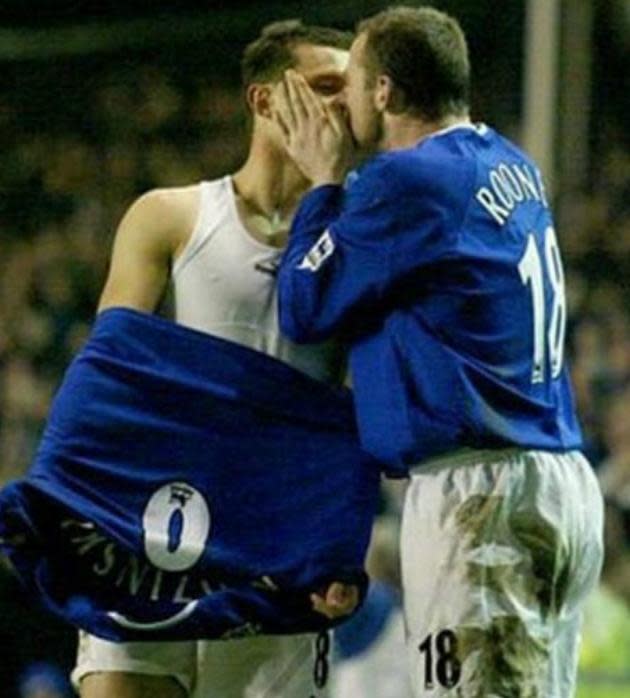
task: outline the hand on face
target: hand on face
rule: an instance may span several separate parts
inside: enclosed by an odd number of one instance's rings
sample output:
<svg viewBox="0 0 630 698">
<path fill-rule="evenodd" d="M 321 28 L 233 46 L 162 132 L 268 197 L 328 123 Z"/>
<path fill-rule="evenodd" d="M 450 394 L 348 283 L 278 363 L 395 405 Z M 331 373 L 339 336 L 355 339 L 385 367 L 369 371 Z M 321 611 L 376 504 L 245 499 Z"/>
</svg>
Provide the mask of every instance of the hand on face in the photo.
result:
<svg viewBox="0 0 630 698">
<path fill-rule="evenodd" d="M 275 92 L 273 114 L 282 134 L 287 151 L 304 175 L 316 186 L 321 184 L 342 183 L 354 157 L 354 145 L 344 108 L 338 102 L 326 103 L 313 92 L 302 75 L 292 70 L 287 70 L 284 79 Z"/>
</svg>

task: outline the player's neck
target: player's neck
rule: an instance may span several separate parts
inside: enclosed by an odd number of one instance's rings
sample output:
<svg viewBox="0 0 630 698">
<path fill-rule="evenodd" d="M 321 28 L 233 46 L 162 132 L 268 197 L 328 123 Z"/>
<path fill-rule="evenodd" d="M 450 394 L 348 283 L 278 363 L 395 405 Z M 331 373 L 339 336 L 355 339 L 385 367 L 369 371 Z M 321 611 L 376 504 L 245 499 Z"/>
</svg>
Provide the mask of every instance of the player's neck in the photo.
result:
<svg viewBox="0 0 630 698">
<path fill-rule="evenodd" d="M 290 160 L 272 148 L 253 142 L 246 163 L 233 175 L 233 182 L 238 194 L 249 206 L 268 218 L 286 218 L 293 213 L 302 195 L 308 188 L 308 182 Z"/>
<path fill-rule="evenodd" d="M 404 114 L 390 115 L 386 119 L 383 137 L 379 149 L 383 151 L 413 147 L 426 138 L 440 131 L 457 125 L 471 123 L 468 115 L 450 115 L 439 120 L 429 121 L 416 117 Z"/>
</svg>

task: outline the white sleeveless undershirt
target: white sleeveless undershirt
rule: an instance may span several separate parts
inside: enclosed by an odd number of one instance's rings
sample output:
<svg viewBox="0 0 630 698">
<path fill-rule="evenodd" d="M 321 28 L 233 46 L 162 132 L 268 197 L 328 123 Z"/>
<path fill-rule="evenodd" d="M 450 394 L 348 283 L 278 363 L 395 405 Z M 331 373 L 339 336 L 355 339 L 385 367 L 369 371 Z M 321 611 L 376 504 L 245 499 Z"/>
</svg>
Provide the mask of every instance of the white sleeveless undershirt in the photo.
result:
<svg viewBox="0 0 630 698">
<path fill-rule="evenodd" d="M 343 350 L 333 342 L 314 345 L 296 345 L 280 334 L 277 307 L 276 272 L 283 250 L 266 245 L 253 238 L 243 225 L 238 214 L 231 177 L 227 176 L 222 179 L 201 183 L 199 211 L 195 227 L 184 249 L 174 263 L 172 277 L 175 305 L 175 318 L 178 323 L 258 350 L 285 362 L 316 379 L 332 383 L 340 382 L 345 368 Z"/>
</svg>

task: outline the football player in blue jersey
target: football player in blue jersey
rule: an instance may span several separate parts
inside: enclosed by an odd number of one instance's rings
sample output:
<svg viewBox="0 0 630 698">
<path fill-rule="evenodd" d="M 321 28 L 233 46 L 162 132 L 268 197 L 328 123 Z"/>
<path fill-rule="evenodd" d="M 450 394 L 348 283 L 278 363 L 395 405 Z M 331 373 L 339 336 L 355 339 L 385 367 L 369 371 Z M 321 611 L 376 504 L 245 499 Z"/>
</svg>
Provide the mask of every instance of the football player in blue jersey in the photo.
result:
<svg viewBox="0 0 630 698">
<path fill-rule="evenodd" d="M 602 499 L 595 477 L 580 451 L 581 439 L 564 358 L 566 311 L 563 270 L 552 216 L 539 170 L 526 154 L 491 128 L 469 121 L 469 58 L 464 34 L 454 18 L 430 8 L 390 8 L 360 23 L 347 68 L 347 87 L 334 105 L 322 103 L 296 72 L 287 71 L 276 115 L 290 153 L 313 185 L 296 213 L 279 277 L 281 328 L 293 341 L 309 343 L 338 334 L 351 342 L 350 362 L 363 446 L 410 480 L 403 514 L 401 546 L 405 622 L 412 680 L 415 696 L 533 696 L 565 698 L 574 694 L 581 607 L 598 580 L 602 559 Z M 350 177 L 347 172 L 358 150 L 369 157 Z"/>
</svg>

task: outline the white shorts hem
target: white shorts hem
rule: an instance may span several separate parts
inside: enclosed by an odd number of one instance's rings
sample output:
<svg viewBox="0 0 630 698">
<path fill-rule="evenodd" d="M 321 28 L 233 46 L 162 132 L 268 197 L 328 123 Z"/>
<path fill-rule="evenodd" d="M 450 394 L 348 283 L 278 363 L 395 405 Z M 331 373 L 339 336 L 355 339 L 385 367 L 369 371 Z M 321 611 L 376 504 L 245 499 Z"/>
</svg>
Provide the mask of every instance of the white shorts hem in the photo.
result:
<svg viewBox="0 0 630 698">
<path fill-rule="evenodd" d="M 80 683 L 87 675 L 98 673 L 129 673 L 147 676 L 154 676 L 174 679 L 180 684 L 187 694 L 190 694 L 192 687 L 192 681 L 184 675 L 180 674 L 176 674 L 164 668 L 157 667 L 149 662 L 141 661 L 134 661 L 130 660 L 123 665 L 120 663 L 113 664 L 107 661 L 99 662 L 92 661 L 83 663 L 72 671 L 70 676 L 71 682 L 76 691 L 79 691 Z"/>
</svg>

